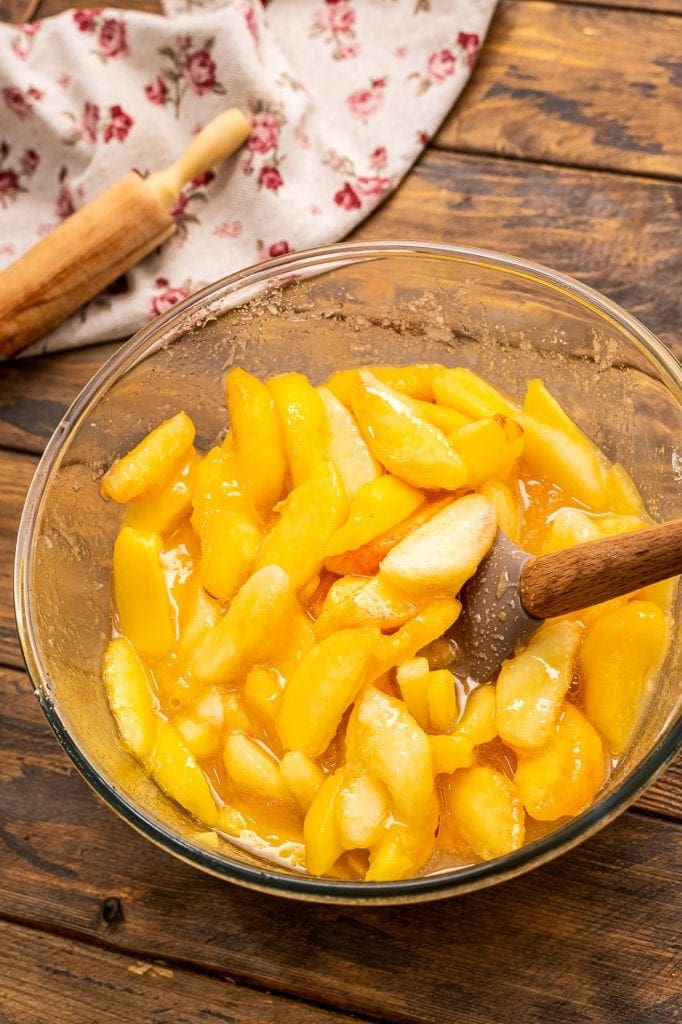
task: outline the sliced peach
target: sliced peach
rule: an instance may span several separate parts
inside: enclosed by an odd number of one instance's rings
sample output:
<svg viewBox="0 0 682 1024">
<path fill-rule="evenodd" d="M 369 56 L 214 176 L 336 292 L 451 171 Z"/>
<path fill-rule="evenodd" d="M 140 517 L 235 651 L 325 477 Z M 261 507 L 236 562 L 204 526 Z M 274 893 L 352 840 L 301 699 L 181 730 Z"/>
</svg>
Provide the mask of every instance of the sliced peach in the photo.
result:
<svg viewBox="0 0 682 1024">
<path fill-rule="evenodd" d="M 238 475 L 239 470 L 235 457 L 228 454 L 219 447 L 213 447 L 197 468 L 193 499 L 192 523 L 201 544 L 201 576 L 204 587 L 213 596 L 224 602 L 231 599 L 250 574 L 262 539 L 262 531 L 258 524 L 251 504 L 245 493 L 245 485 Z"/>
<path fill-rule="evenodd" d="M 499 527 L 506 536 L 517 544 L 520 538 L 521 517 L 518 504 L 508 484 L 498 480 L 486 480 L 479 489 L 479 493 L 493 504 L 495 508 Z"/>
<path fill-rule="evenodd" d="M 579 668 L 585 712 L 591 721 L 604 737 L 613 753 L 620 754 L 626 749 L 641 715 L 648 694 L 666 654 L 668 634 L 668 623 L 665 615 L 654 602 L 634 600 L 601 616 L 588 630 L 579 657 Z"/>
<path fill-rule="evenodd" d="M 324 781 L 317 791 L 305 818 L 303 831 L 306 855 L 306 864 L 308 872 L 313 875 L 327 875 L 344 851 L 339 839 L 336 824 L 335 804 L 344 779 L 344 770 L 338 770 Z"/>
<path fill-rule="evenodd" d="M 410 620 L 391 635 L 381 636 L 374 650 L 368 672 L 368 681 L 374 681 L 399 664 L 412 658 L 427 645 L 444 634 L 455 622 L 461 610 L 461 605 L 456 599 L 448 597 L 439 597 L 431 600 Z"/>
<path fill-rule="evenodd" d="M 164 535 L 171 533 L 191 512 L 192 494 L 196 468 L 200 460 L 194 448 L 190 447 L 189 451 L 172 477 L 158 488 L 147 492 L 137 500 L 131 501 L 126 510 L 123 525 Z"/>
<path fill-rule="evenodd" d="M 253 794 L 264 800 L 286 800 L 290 798 L 289 790 L 281 775 L 278 763 L 268 751 L 256 740 L 238 732 L 229 734 L 223 752 L 223 759 L 228 776 L 233 785 L 247 793 Z"/>
<path fill-rule="evenodd" d="M 443 368 L 433 379 L 433 391 L 437 402 L 446 406 L 451 406 L 473 419 L 481 419 L 499 414 L 513 418 L 518 412 L 518 408 L 507 397 L 477 374 L 466 367 Z"/>
<path fill-rule="evenodd" d="M 613 463 L 610 468 L 607 475 L 606 484 L 609 510 L 613 513 L 646 517 L 647 513 L 643 500 L 636 485 L 627 471 L 620 463 Z"/>
<path fill-rule="evenodd" d="M 520 754 L 514 780 L 520 797 L 529 815 L 539 821 L 553 821 L 563 817 L 577 815 L 589 805 L 604 782 L 606 770 L 605 755 L 599 736 L 584 714 L 566 702 L 552 737 L 544 748 L 536 751 Z"/>
<path fill-rule="evenodd" d="M 269 726 L 274 724 L 275 719 L 282 695 L 282 686 L 275 673 L 262 666 L 254 666 L 248 673 L 242 691 L 244 703 L 249 713 L 257 720 L 259 719 Z"/>
<path fill-rule="evenodd" d="M 429 661 L 424 657 L 416 657 L 405 661 L 397 666 L 396 679 L 402 698 L 409 712 L 421 728 L 425 731 L 429 729 L 430 721 L 428 697 L 429 675 Z"/>
<path fill-rule="evenodd" d="M 296 799 L 302 812 L 306 814 L 325 778 L 324 774 L 317 764 L 300 751 L 288 751 L 282 757 L 280 763 L 280 773 L 287 786 Z"/>
<path fill-rule="evenodd" d="M 438 735 L 429 737 L 434 761 L 434 770 L 436 774 L 450 774 L 458 769 L 472 765 L 475 760 L 475 748 L 490 741 L 496 737 L 495 713 L 496 707 L 495 688 L 492 684 L 477 687 L 468 697 L 462 717 L 450 735 Z"/>
<path fill-rule="evenodd" d="M 503 479 L 508 476 L 522 453 L 524 441 L 523 430 L 517 421 L 508 417 L 498 414 L 494 416 L 481 419 L 461 427 L 449 435 L 450 443 L 466 462 L 468 473 L 468 486 L 477 487 L 491 479 Z"/>
<path fill-rule="evenodd" d="M 179 804 L 201 821 L 210 826 L 216 826 L 218 817 L 217 809 L 204 772 L 199 768 L 194 757 L 176 729 L 167 722 L 159 719 L 154 745 L 148 760 L 148 766 L 154 778 L 164 791 Z"/>
<path fill-rule="evenodd" d="M 522 847 L 525 836 L 525 812 L 513 782 L 500 772 L 485 766 L 474 766 L 456 772 L 449 781 L 446 791 L 446 804 L 450 820 L 447 824 L 461 836 L 477 857 L 488 860 L 503 856 Z"/>
<path fill-rule="evenodd" d="M 376 573 L 382 560 L 388 552 L 402 540 L 452 502 L 452 496 L 420 504 L 415 512 L 403 519 L 395 526 L 354 550 L 348 550 L 343 554 L 326 557 L 325 566 L 331 571 L 340 575 L 353 575 L 370 576 Z M 383 476 L 380 480 L 389 479 Z"/>
<path fill-rule="evenodd" d="M 352 499 L 362 485 L 374 480 L 382 474 L 382 469 L 370 452 L 351 413 L 336 397 L 331 391 L 324 387 L 319 387 L 317 391 L 323 403 L 329 430 L 329 439 L 328 457 L 337 467 L 343 480 L 348 497 Z"/>
<path fill-rule="evenodd" d="M 380 843 L 390 809 L 388 792 L 385 785 L 371 775 L 359 768 L 352 769 L 348 765 L 344 774 L 344 781 L 337 794 L 335 806 L 337 835 L 341 844 L 346 850 L 369 849 Z"/>
<path fill-rule="evenodd" d="M 277 716 L 277 729 L 285 748 L 301 751 L 311 758 L 321 755 L 327 748 L 338 728 L 344 713 L 354 700 L 364 680 L 368 662 L 380 634 L 377 628 L 366 627 L 357 629 L 345 629 L 332 634 L 321 641 L 301 659 L 288 680 Z"/>
<path fill-rule="evenodd" d="M 414 412 L 412 408 L 398 393 L 384 384 L 368 371 L 359 371 L 357 381 L 351 393 L 351 404 L 363 435 L 372 454 L 390 472 L 414 486 L 429 489 L 456 490 L 467 483 L 467 472 L 465 463 L 452 447 L 444 433 Z"/>
<path fill-rule="evenodd" d="M 226 394 L 234 451 L 239 467 L 240 475 L 257 510 L 263 515 L 268 515 L 281 496 L 284 486 L 287 465 L 282 435 L 272 395 L 266 385 L 238 366 L 229 372 L 226 378 Z"/>
<path fill-rule="evenodd" d="M 447 733 L 454 727 L 458 714 L 457 694 L 454 675 L 447 669 L 440 669 L 429 672 L 427 691 L 427 701 L 430 731 L 438 733 Z"/>
<path fill-rule="evenodd" d="M 188 451 L 194 441 L 195 429 L 191 420 L 183 411 L 162 423 L 143 438 L 141 442 L 126 455 L 115 462 L 102 479 L 100 487 L 102 495 L 121 503 L 126 503 L 164 485 L 176 471 L 178 463 Z"/>
<path fill-rule="evenodd" d="M 292 487 L 297 487 L 310 477 L 317 467 L 328 458 L 329 430 L 322 400 L 316 390 L 302 373 L 287 373 L 270 379 L 267 385 L 271 392 L 282 433 Z"/>
<path fill-rule="evenodd" d="M 327 558 L 357 549 L 404 521 L 424 503 L 425 499 L 421 492 L 393 476 L 386 474 L 361 486 L 350 499 L 349 505 L 348 520 L 334 533 L 328 544 L 326 554 Z"/>
<path fill-rule="evenodd" d="M 138 652 L 154 659 L 161 657 L 169 651 L 175 642 L 176 632 L 175 617 L 161 561 L 163 544 L 160 537 L 154 533 L 123 527 L 114 543 L 113 560 L 114 594 L 121 632 L 128 638 Z"/>
<path fill-rule="evenodd" d="M 533 636 L 522 650 L 502 665 L 497 682 L 496 726 L 502 740 L 515 748 L 534 749 L 545 746 L 554 734 L 565 696 L 572 682 L 576 658 L 584 630 L 578 622 L 560 621 L 546 624 Z"/>
<path fill-rule="evenodd" d="M 331 587 L 314 627 L 317 638 L 323 638 L 336 630 L 355 626 L 376 625 L 383 631 L 397 629 L 417 613 L 418 605 L 406 598 L 380 579 L 351 576 L 338 579 Z"/>
<path fill-rule="evenodd" d="M 333 534 L 345 521 L 348 511 L 348 502 L 342 478 L 332 462 L 323 462 L 300 484 L 292 491 L 280 509 L 280 518 L 264 539 L 258 554 L 256 569 L 269 565 L 279 565 L 290 577 L 296 592 L 321 570 L 325 551 Z"/>
<path fill-rule="evenodd" d="M 402 540 L 385 556 L 380 565 L 380 579 L 415 598 L 436 594 L 456 594 L 475 571 L 492 546 L 497 530 L 496 508 L 481 495 L 467 495 L 454 501 Z"/>
<path fill-rule="evenodd" d="M 409 713 L 402 702 L 368 685 L 363 691 L 356 703 L 348 723 L 346 739 L 348 761 L 363 764 L 370 773 L 385 784 L 391 796 L 393 807 L 398 819 L 410 821 L 418 817 L 434 798 L 434 776 L 432 756 L 428 738 Z"/>
<path fill-rule="evenodd" d="M 271 564 L 254 573 L 238 591 L 223 618 L 204 637 L 198 645 L 191 660 L 191 670 L 198 680 L 207 683 L 226 683 L 237 679 L 255 663 L 264 660 L 270 652 L 283 643 L 288 631 L 288 626 L 295 600 L 289 578 L 281 568 Z"/>
<path fill-rule="evenodd" d="M 542 543 L 542 553 L 546 554 L 601 538 L 603 535 L 600 529 L 598 519 L 589 513 L 578 508 L 565 506 L 552 513 L 549 520 L 549 527 Z"/>
<path fill-rule="evenodd" d="M 369 370 L 380 380 L 395 390 L 416 400 L 433 402 L 434 396 L 432 382 L 434 377 L 442 368 L 436 364 L 415 364 L 401 367 L 383 365 L 364 367 L 364 369 Z M 357 380 L 358 369 L 336 371 L 328 380 L 325 385 L 345 406 L 350 407 L 352 390 Z"/>
<path fill-rule="evenodd" d="M 136 757 L 144 758 L 150 751 L 154 742 L 157 718 L 155 714 L 152 692 L 146 669 L 128 640 L 122 637 L 111 640 L 106 649 L 103 662 L 103 679 L 110 707 L 115 719 L 123 743 Z"/>
</svg>

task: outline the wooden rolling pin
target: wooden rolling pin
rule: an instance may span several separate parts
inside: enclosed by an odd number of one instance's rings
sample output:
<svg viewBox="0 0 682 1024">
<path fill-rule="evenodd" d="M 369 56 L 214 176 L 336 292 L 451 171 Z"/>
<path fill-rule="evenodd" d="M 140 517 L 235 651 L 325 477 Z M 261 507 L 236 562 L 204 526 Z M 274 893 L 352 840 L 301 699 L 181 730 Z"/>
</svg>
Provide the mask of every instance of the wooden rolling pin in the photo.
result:
<svg viewBox="0 0 682 1024">
<path fill-rule="evenodd" d="M 173 165 L 144 179 L 134 172 L 129 174 L 68 218 L 46 237 L 0 274 L 0 356 L 9 357 L 60 324 L 68 316 L 173 234 L 176 226 L 169 212 L 186 183 L 223 160 L 241 146 L 250 133 L 249 123 L 238 109 L 229 109 L 210 122 L 194 139 Z"/>
</svg>

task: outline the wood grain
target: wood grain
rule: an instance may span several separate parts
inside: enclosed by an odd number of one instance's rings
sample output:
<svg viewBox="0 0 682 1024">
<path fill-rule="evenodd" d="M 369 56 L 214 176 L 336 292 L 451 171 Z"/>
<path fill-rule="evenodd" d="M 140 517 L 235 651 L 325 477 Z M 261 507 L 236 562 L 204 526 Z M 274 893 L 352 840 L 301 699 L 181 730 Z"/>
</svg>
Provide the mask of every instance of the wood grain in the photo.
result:
<svg viewBox="0 0 682 1024">
<path fill-rule="evenodd" d="M 678 331 L 682 312 L 682 297 L 678 286 L 682 270 L 679 217 L 682 210 L 682 185 L 582 171 L 440 152 L 427 152 L 399 190 L 353 236 L 360 239 L 425 238 L 489 248 L 526 257 L 559 269 L 606 293 L 639 317 L 674 350 L 682 354 Z M 110 344 L 0 365 L 0 444 L 40 453 L 52 431 L 81 387 L 118 346 Z"/>
<path fill-rule="evenodd" d="M 293 904 L 225 884 L 176 861 L 139 836 L 94 797 L 52 739 L 23 673 L 0 671 L 0 914 L 149 959 L 160 957 L 174 966 L 192 963 L 243 982 L 391 1021 L 470 1024 L 499 1019 L 500 1006 L 508 1007 L 510 1022 L 568 1024 L 670 1024 L 677 992 L 675 971 L 679 964 L 677 901 L 682 873 L 682 827 L 628 812 L 578 849 L 502 887 L 432 904 L 370 909 Z"/>
<path fill-rule="evenodd" d="M 16 534 L 25 496 L 37 463 L 35 458 L 0 450 L 0 556 L 0 664 L 23 667 L 23 661 L 16 632 L 13 607 L 13 594 L 12 579 Z"/>
<path fill-rule="evenodd" d="M 682 133 L 679 129 L 679 112 L 682 106 L 682 19 L 662 14 L 558 3 L 503 0 L 498 7 L 477 66 L 467 88 L 435 139 L 437 145 L 462 151 L 499 154 L 566 165 L 603 168 L 680 178 L 682 171 Z"/>
<path fill-rule="evenodd" d="M 59 936 L 0 921 L 0 1019 L 5 1024 L 81 1024 L 92 1021 L 102 1024 L 141 1024 L 154 1023 L 193 1024 L 207 1019 L 218 1024 L 279 1024 L 296 1019 L 297 1024 L 348 1024 L 361 1018 L 348 1016 L 243 987 L 223 978 L 198 973 L 159 961 L 126 956 Z"/>
<path fill-rule="evenodd" d="M 557 0 L 561 3 L 582 5 L 594 7 L 603 7 L 665 13 L 678 16 L 682 14 L 682 6 L 679 0 Z M 524 0 L 529 3 L 544 2 L 546 0 Z"/>
</svg>

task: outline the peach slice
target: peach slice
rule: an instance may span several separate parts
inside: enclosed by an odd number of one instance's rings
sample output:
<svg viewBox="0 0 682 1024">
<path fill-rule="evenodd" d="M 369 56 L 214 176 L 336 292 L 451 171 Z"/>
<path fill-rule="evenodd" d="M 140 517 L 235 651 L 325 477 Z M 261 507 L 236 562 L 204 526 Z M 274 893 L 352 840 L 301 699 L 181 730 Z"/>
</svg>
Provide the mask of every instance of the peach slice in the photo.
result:
<svg viewBox="0 0 682 1024">
<path fill-rule="evenodd" d="M 545 624 L 515 657 L 503 663 L 497 682 L 496 726 L 502 740 L 515 748 L 533 749 L 545 746 L 554 734 L 565 696 L 572 682 L 575 662 L 584 631 L 577 621 L 559 621 Z"/>
<path fill-rule="evenodd" d="M 452 502 L 452 495 L 441 499 L 420 504 L 414 513 L 402 519 L 396 525 L 354 550 L 348 550 L 342 554 L 326 557 L 325 562 L 326 568 L 339 575 L 350 575 L 371 576 L 378 572 L 379 566 L 386 554 L 402 540 Z M 386 475 L 379 480 L 393 479 Z"/>
<path fill-rule="evenodd" d="M 458 714 L 457 692 L 453 673 L 447 669 L 440 669 L 429 672 L 427 691 L 427 701 L 430 731 L 438 733 L 447 733 L 452 729 L 456 721 Z"/>
<path fill-rule="evenodd" d="M 210 450 L 197 468 L 193 499 L 192 525 L 199 539 L 201 547 L 201 577 L 204 588 L 213 596 L 224 602 L 229 601 L 249 576 L 263 536 L 250 502 L 245 493 L 245 484 L 239 479 L 236 459 L 217 446 Z"/>
<path fill-rule="evenodd" d="M 226 381 L 226 395 L 232 439 L 240 476 L 257 510 L 263 515 L 268 515 L 283 492 L 287 466 L 283 440 L 272 394 L 265 384 L 238 366 L 227 374 Z"/>
<path fill-rule="evenodd" d="M 255 569 L 270 565 L 279 565 L 290 577 L 296 592 L 320 571 L 327 546 L 332 536 L 346 520 L 348 509 L 347 497 L 341 476 L 333 463 L 324 461 L 313 470 L 306 480 L 292 491 L 281 507 L 279 520 L 266 535 L 258 554 Z"/>
<path fill-rule="evenodd" d="M 267 385 L 273 397 L 276 411 L 282 433 L 292 488 L 296 487 L 308 479 L 317 467 L 328 458 L 329 430 L 322 400 L 316 390 L 302 373 L 287 373 L 270 379 Z"/>
<path fill-rule="evenodd" d="M 159 719 L 154 745 L 148 760 L 148 766 L 154 778 L 164 791 L 180 805 L 201 821 L 212 827 L 217 824 L 218 812 L 205 775 L 198 765 L 193 755 L 175 728 L 165 721 Z"/>
<path fill-rule="evenodd" d="M 100 489 L 103 496 L 111 498 L 119 503 L 126 503 L 164 485 L 176 469 L 178 463 L 194 442 L 195 429 L 191 420 L 183 411 L 162 423 L 143 438 L 139 444 L 112 465 L 101 481 Z"/>
<path fill-rule="evenodd" d="M 434 798 L 434 779 L 433 762 L 428 738 L 412 717 L 402 702 L 368 685 L 356 702 L 348 723 L 346 738 L 347 757 L 349 762 L 363 764 L 370 773 L 385 784 L 391 796 L 393 806 L 397 819 L 411 821 L 418 817 Z"/>
<path fill-rule="evenodd" d="M 468 696 L 462 717 L 453 732 L 448 735 L 437 735 L 429 737 L 434 761 L 435 774 L 450 774 L 458 769 L 472 765 L 475 760 L 475 748 L 492 740 L 498 735 L 495 720 L 496 698 L 494 685 L 484 685 L 477 688 Z"/>
<path fill-rule="evenodd" d="M 228 776 L 233 785 L 247 793 L 254 794 L 261 799 L 278 801 L 290 799 L 290 793 L 281 775 L 277 761 L 258 741 L 238 732 L 233 732 L 227 738 L 223 753 L 223 759 Z"/>
<path fill-rule="evenodd" d="M 485 766 L 474 766 L 456 772 L 449 782 L 446 791 L 446 805 L 451 820 L 447 824 L 461 836 L 477 857 L 488 860 L 503 856 L 522 847 L 525 837 L 525 812 L 513 782 L 500 772 Z"/>
<path fill-rule="evenodd" d="M 207 683 L 226 683 L 236 680 L 256 662 L 265 659 L 270 652 L 284 643 L 289 631 L 288 625 L 295 602 L 290 579 L 280 567 L 272 564 L 255 572 L 242 586 L 233 599 L 226 613 L 216 626 L 207 633 L 198 645 L 191 660 L 191 671 L 199 681 Z"/>
<path fill-rule="evenodd" d="M 352 499 L 361 486 L 380 476 L 383 470 L 371 454 L 352 415 L 330 390 L 324 387 L 318 387 L 317 391 L 323 403 L 328 424 L 330 440 L 328 451 L 328 457 L 338 468 L 348 495 Z"/>
<path fill-rule="evenodd" d="M 414 364 L 400 367 L 384 365 L 376 365 L 363 368 L 370 371 L 381 381 L 397 391 L 416 400 L 434 402 L 433 377 L 443 368 L 435 364 Z M 357 380 L 358 369 L 348 369 L 334 372 L 324 385 L 346 406 L 350 407 L 352 390 Z"/>
<path fill-rule="evenodd" d="M 113 576 L 115 601 L 121 632 L 129 639 L 136 651 L 153 659 L 160 658 L 170 650 L 176 640 L 176 621 L 161 562 L 162 540 L 157 534 L 124 527 L 116 538 L 113 554 Z"/>
<path fill-rule="evenodd" d="M 431 600 L 411 619 L 391 635 L 381 636 L 375 647 L 368 671 L 368 680 L 373 681 L 378 679 L 392 668 L 401 663 L 414 657 L 423 648 L 434 640 L 442 636 L 455 622 L 461 611 L 461 603 L 455 599 L 448 597 L 439 597 Z"/>
<path fill-rule="evenodd" d="M 668 623 L 665 615 L 654 602 L 634 600 L 603 615 L 588 629 L 579 657 L 579 668 L 585 712 L 606 740 L 613 753 L 620 754 L 625 750 L 640 717 L 648 691 L 665 656 L 668 636 Z"/>
<path fill-rule="evenodd" d="M 416 657 L 405 661 L 397 666 L 396 679 L 402 698 L 409 712 L 421 728 L 425 731 L 429 730 L 430 722 L 428 696 L 429 674 L 429 661 L 424 657 Z"/>
<path fill-rule="evenodd" d="M 577 815 L 589 805 L 604 782 L 606 770 L 605 753 L 599 736 L 587 718 L 573 705 L 566 703 L 554 733 L 545 747 L 537 751 L 519 754 L 519 761 L 514 780 L 520 797 L 529 815 L 539 821 L 553 821 L 565 816 Z"/>
<path fill-rule="evenodd" d="M 423 525 L 409 534 L 392 549 L 381 562 L 379 578 L 414 598 L 437 594 L 457 594 L 463 585 L 474 573 L 492 545 L 497 531 L 497 519 L 494 505 L 480 495 L 466 495 L 448 505 Z"/>
<path fill-rule="evenodd" d="M 150 531 L 162 535 L 170 534 L 191 511 L 192 495 L 196 471 L 200 458 L 192 446 L 179 468 L 167 482 L 159 487 L 130 502 L 125 511 L 124 524 L 135 529 Z"/>
<path fill-rule="evenodd" d="M 523 430 L 517 421 L 508 417 L 497 414 L 495 416 L 478 420 L 461 427 L 449 435 L 450 443 L 466 462 L 468 473 L 468 486 L 478 487 L 488 480 L 506 478 L 521 455 L 524 443 Z"/>
<path fill-rule="evenodd" d="M 326 778 L 317 791 L 305 818 L 303 831 L 306 855 L 306 865 L 309 873 L 315 875 L 329 874 L 335 863 L 344 851 L 339 839 L 336 824 L 335 808 L 337 797 L 344 780 L 344 772 L 342 768 Z"/>
<path fill-rule="evenodd" d="M 393 589 L 381 579 L 350 576 L 341 578 L 332 584 L 314 628 L 316 636 L 320 639 L 336 630 L 355 626 L 376 625 L 383 631 L 397 629 L 417 613 L 418 606 Z"/>
<path fill-rule="evenodd" d="M 277 717 L 277 730 L 286 749 L 303 751 L 310 759 L 321 755 L 327 748 L 338 728 L 344 713 L 354 700 L 364 680 L 369 659 L 380 634 L 375 627 L 339 630 L 323 639 L 302 658 L 292 673 L 285 688 Z"/>
<path fill-rule="evenodd" d="M 154 701 L 146 669 L 128 640 L 122 636 L 111 641 L 106 649 L 103 662 L 103 679 L 108 698 L 123 744 L 136 756 L 144 759 L 153 746 L 157 719 L 154 710 Z"/>
<path fill-rule="evenodd" d="M 337 794 L 335 806 L 337 835 L 341 844 L 346 850 L 369 849 L 377 845 L 381 841 L 389 811 L 389 798 L 387 790 L 383 783 L 361 769 L 348 765 L 344 774 L 344 781 Z"/>
<path fill-rule="evenodd" d="M 368 446 L 375 458 L 390 472 L 414 486 L 429 489 L 457 490 L 468 482 L 466 464 L 453 448 L 443 432 L 418 415 L 399 393 L 386 386 L 368 371 L 359 371 L 357 381 L 351 393 L 352 408 Z"/>
<path fill-rule="evenodd" d="M 610 511 L 619 514 L 640 516 L 644 519 L 647 515 L 643 500 L 636 485 L 627 471 L 620 463 L 613 463 L 607 474 L 606 485 L 608 500 L 608 507 Z"/>
<path fill-rule="evenodd" d="M 517 544 L 520 538 L 521 516 L 517 502 L 508 484 L 498 480 L 486 480 L 479 489 L 479 493 L 495 506 L 499 527 L 506 536 Z"/>
<path fill-rule="evenodd" d="M 332 536 L 326 550 L 327 559 L 333 556 L 356 550 L 405 520 L 425 502 L 424 496 L 419 490 L 388 474 L 384 475 L 361 486 L 350 499 L 348 519 Z"/>
<path fill-rule="evenodd" d="M 296 799 L 302 812 L 306 814 L 325 778 L 324 774 L 317 764 L 300 751 L 288 751 L 282 757 L 280 763 L 280 773 L 287 786 Z"/>
<path fill-rule="evenodd" d="M 498 414 L 514 418 L 519 409 L 507 397 L 477 374 L 466 367 L 441 368 L 433 381 L 433 390 L 437 402 L 446 406 L 451 406 L 473 419 L 487 418 Z"/>
</svg>

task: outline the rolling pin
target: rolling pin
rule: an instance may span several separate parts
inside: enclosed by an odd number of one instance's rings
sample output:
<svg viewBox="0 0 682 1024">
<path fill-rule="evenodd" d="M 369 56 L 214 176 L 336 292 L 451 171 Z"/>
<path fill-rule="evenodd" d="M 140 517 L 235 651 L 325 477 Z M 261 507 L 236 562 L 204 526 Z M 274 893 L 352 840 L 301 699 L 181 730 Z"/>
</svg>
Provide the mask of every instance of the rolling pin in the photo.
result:
<svg viewBox="0 0 682 1024">
<path fill-rule="evenodd" d="M 185 184 L 226 158 L 242 145 L 250 133 L 249 123 L 239 110 L 232 108 L 220 114 L 197 135 L 174 164 L 143 179 L 133 171 L 72 215 L 0 274 L 0 356 L 9 357 L 60 324 L 63 320 L 173 234 L 176 227 L 170 211 Z"/>
</svg>

